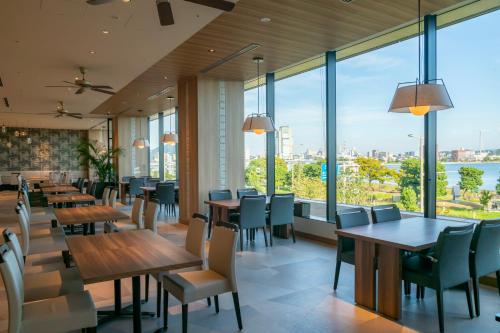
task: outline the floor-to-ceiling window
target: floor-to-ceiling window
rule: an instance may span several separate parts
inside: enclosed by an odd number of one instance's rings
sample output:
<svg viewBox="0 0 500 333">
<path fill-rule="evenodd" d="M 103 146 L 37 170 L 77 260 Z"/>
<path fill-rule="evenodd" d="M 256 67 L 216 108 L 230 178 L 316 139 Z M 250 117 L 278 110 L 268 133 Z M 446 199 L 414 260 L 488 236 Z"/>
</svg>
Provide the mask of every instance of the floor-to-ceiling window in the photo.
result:
<svg viewBox="0 0 500 333">
<path fill-rule="evenodd" d="M 276 143 L 275 178 L 275 193 L 282 193 L 293 192 L 295 197 L 310 202 L 310 216 L 326 218 L 326 122 L 325 99 L 325 66 L 275 82 L 275 111 Z"/>
<path fill-rule="evenodd" d="M 163 164 L 164 171 L 164 180 L 173 180 L 177 179 L 177 145 L 173 144 L 164 144 L 164 166 Z M 163 125 L 164 133 L 177 133 L 176 119 L 177 115 L 175 109 L 171 109 L 164 112 L 163 121 Z"/>
<path fill-rule="evenodd" d="M 398 82 L 414 81 L 418 74 L 418 38 L 413 38 L 341 61 L 337 63 L 337 202 L 340 210 L 345 205 L 355 205 L 368 206 L 395 203 L 404 211 L 422 211 L 422 198 L 423 132 L 424 119 L 410 114 L 387 113 Z"/>
<path fill-rule="evenodd" d="M 446 186 L 438 187 L 436 210 L 439 215 L 477 219 L 500 218 L 500 98 L 498 92 L 500 85 L 500 36 L 498 32 L 500 28 L 500 10 L 438 30 L 437 39 L 438 77 L 444 79 L 454 105 L 454 109 L 438 112 L 437 132 L 438 144 L 438 159 L 444 167 L 441 173 L 447 180 Z"/>
<path fill-rule="evenodd" d="M 150 142 L 149 151 L 149 174 L 151 177 L 158 178 L 159 176 L 159 119 L 157 114 L 150 117 L 148 125 L 149 133 L 149 144 Z"/>
<path fill-rule="evenodd" d="M 254 187 L 261 193 L 266 193 L 266 140 L 266 134 L 244 133 L 245 147 L 245 183 L 247 187 Z M 245 119 L 249 114 L 257 113 L 258 97 L 257 88 L 253 88 L 244 92 L 244 113 Z M 265 114 L 265 84 L 260 89 L 259 95 L 260 99 L 260 112 Z"/>
</svg>

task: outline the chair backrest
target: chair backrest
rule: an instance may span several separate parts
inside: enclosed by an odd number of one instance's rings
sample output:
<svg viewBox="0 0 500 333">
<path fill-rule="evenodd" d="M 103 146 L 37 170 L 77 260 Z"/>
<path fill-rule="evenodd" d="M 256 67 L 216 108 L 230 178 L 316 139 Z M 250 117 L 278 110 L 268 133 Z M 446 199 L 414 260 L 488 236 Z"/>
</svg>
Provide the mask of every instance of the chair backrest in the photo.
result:
<svg viewBox="0 0 500 333">
<path fill-rule="evenodd" d="M 250 228 L 255 228 L 262 227 L 266 226 L 266 218 L 265 214 L 266 206 L 266 195 L 260 195 L 258 196 L 242 196 L 240 203 L 240 227 L 245 229 Z"/>
<path fill-rule="evenodd" d="M 213 201 L 224 200 L 230 200 L 232 199 L 232 195 L 231 190 L 227 189 L 223 189 L 225 190 L 213 190 L 209 191 L 209 200 Z"/>
<path fill-rule="evenodd" d="M 16 206 L 16 212 L 18 216 L 18 220 L 21 233 L 22 243 L 21 245 L 22 251 L 23 256 L 27 256 L 29 252 L 29 223 L 28 218 L 25 214 L 22 207 L 23 203 L 18 203 L 18 206 Z"/>
<path fill-rule="evenodd" d="M 135 198 L 132 209 L 131 219 L 134 224 L 138 225 L 139 230 L 144 228 L 143 210 L 144 208 L 144 199 L 140 198 Z"/>
<path fill-rule="evenodd" d="M 142 191 L 139 187 L 144 186 L 144 179 L 142 178 L 131 178 L 129 184 L 129 192 L 131 196 L 134 196 L 142 193 Z"/>
<path fill-rule="evenodd" d="M 96 182 L 93 182 L 91 185 L 89 194 L 95 196 L 96 196 L 97 184 Z"/>
<path fill-rule="evenodd" d="M 440 285 L 443 289 L 455 286 L 463 283 L 469 281 L 470 277 L 469 264 L 469 251 L 473 234 L 473 225 L 470 224 L 462 227 L 446 227 L 439 235 L 435 248 L 435 256 L 438 261 L 433 266 L 433 275 L 439 278 Z"/>
<path fill-rule="evenodd" d="M 23 203 L 24 203 L 27 215 L 29 218 L 31 215 L 31 207 L 28 193 L 26 191 L 22 191 L 22 195 Z"/>
<path fill-rule="evenodd" d="M 116 208 L 117 197 L 117 193 L 118 193 L 117 189 L 113 188 L 110 193 L 109 198 L 108 205 L 111 207 Z"/>
<path fill-rule="evenodd" d="M 476 226 L 471 243 L 471 253 L 470 268 L 472 277 L 477 278 L 500 270 L 500 219 L 494 220 L 485 220 L 481 222 Z"/>
<path fill-rule="evenodd" d="M 79 188 L 80 193 L 83 193 L 83 189 L 85 181 L 85 179 L 83 178 L 79 178 L 77 184 L 78 190 Z"/>
<path fill-rule="evenodd" d="M 108 206 L 109 204 L 110 187 L 105 187 L 103 191 L 102 198 L 102 205 L 104 206 Z"/>
<path fill-rule="evenodd" d="M 257 190 L 254 188 L 244 188 L 240 189 L 237 189 L 237 198 L 240 199 L 244 196 L 254 195 L 258 195 L 259 194 Z"/>
<path fill-rule="evenodd" d="M 144 227 L 147 229 L 151 230 L 156 233 L 157 231 L 157 220 L 159 209 L 159 204 L 154 201 L 150 201 L 147 203 L 147 207 L 144 215 Z"/>
<path fill-rule="evenodd" d="M 21 245 L 17 236 L 13 231 L 7 228 L 7 229 L 2 230 L 4 231 L 2 232 L 5 244 L 7 244 L 9 248 L 13 251 L 15 255 L 20 268 L 21 272 L 24 272 L 24 259 L 21 247 Z"/>
<path fill-rule="evenodd" d="M 0 245 L 0 271 L 7 294 L 9 317 L 8 323 L 9 321 L 8 333 L 17 333 L 21 331 L 22 311 L 24 300 L 24 295 L 23 276 L 18 264 L 14 253 L 6 244 Z"/>
<path fill-rule="evenodd" d="M 197 218 L 192 218 L 189 224 L 186 236 L 185 245 L 185 249 L 189 252 L 205 261 L 205 242 L 207 235 L 207 223 L 203 219 Z"/>
<path fill-rule="evenodd" d="M 270 202 L 270 222 L 272 226 L 278 225 L 294 224 L 294 196 L 293 192 L 288 194 L 272 194 Z"/>
<path fill-rule="evenodd" d="M 336 225 L 337 229 L 341 229 L 371 224 L 370 223 L 367 212 L 363 207 L 359 207 L 355 208 L 344 209 L 336 212 Z M 355 247 L 355 243 L 354 239 L 346 237 L 338 237 L 339 241 L 338 245 L 338 249 L 342 252 L 353 251 Z"/>
<path fill-rule="evenodd" d="M 237 286 L 235 268 L 235 255 L 238 236 L 238 232 L 229 228 L 221 226 L 215 226 L 213 230 L 213 234 L 211 239 L 208 260 L 209 269 L 214 271 L 227 278 L 231 286 L 232 292 L 237 292 Z"/>
<path fill-rule="evenodd" d="M 87 183 L 86 192 L 87 194 L 91 194 L 91 190 L 93 185 L 93 181 L 89 179 L 89 181 Z"/>
<path fill-rule="evenodd" d="M 394 204 L 390 204 L 388 205 L 373 206 L 371 209 L 372 221 L 374 223 L 378 223 L 399 220 L 402 218 L 401 215 L 399 208 Z"/>
<path fill-rule="evenodd" d="M 156 193 L 157 197 L 157 198 L 161 204 L 174 204 L 175 202 L 175 187 L 174 183 L 158 183 L 156 187 L 157 189 Z"/>
<path fill-rule="evenodd" d="M 122 178 L 122 182 L 129 182 L 132 177 L 133 176 L 123 176 Z"/>
</svg>

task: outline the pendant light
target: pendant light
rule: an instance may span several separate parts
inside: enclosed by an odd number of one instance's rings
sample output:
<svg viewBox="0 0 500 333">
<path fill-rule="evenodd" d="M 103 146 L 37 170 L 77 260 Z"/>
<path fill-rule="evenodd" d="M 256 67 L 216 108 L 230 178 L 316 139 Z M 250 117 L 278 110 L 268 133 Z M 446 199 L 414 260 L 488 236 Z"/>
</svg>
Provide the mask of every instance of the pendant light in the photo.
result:
<svg viewBox="0 0 500 333">
<path fill-rule="evenodd" d="M 274 132 L 275 128 L 273 120 L 265 114 L 260 114 L 260 64 L 264 61 L 262 57 L 254 57 L 253 60 L 257 65 L 257 82 L 258 112 L 249 115 L 244 122 L 242 130 L 245 132 L 252 132 L 259 135 L 268 132 Z"/>
<path fill-rule="evenodd" d="M 146 147 L 149 147 L 149 140 L 143 137 L 142 136 L 142 117 L 139 117 L 140 124 L 140 137 L 135 139 L 133 143 L 133 146 L 138 149 L 142 149 Z M 139 110 L 139 112 L 142 112 L 142 110 Z"/>
<path fill-rule="evenodd" d="M 389 108 L 389 112 L 400 113 L 412 113 L 413 115 L 420 116 L 424 115 L 431 111 L 438 111 L 453 108 L 453 104 L 451 100 L 443 80 L 441 79 L 434 79 L 424 83 L 421 82 L 421 39 L 420 28 L 421 16 L 420 12 L 421 8 L 420 4 L 420 0 L 418 0 L 418 69 L 419 67 L 418 78 L 413 82 L 409 82 L 399 83 Z"/>
<path fill-rule="evenodd" d="M 161 138 L 161 142 L 172 146 L 178 143 L 178 135 L 174 132 L 172 132 L 172 117 L 175 113 L 174 109 L 174 113 L 169 116 L 170 120 L 169 131 L 168 133 L 164 133 Z M 167 97 L 170 106 L 171 102 L 175 98 L 171 96 Z"/>
</svg>

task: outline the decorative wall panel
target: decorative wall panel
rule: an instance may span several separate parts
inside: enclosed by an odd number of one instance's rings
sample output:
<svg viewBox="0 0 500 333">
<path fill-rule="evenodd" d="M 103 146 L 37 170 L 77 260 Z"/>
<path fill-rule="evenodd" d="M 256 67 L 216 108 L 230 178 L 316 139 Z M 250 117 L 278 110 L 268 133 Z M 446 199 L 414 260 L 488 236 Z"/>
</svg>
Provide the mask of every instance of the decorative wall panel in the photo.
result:
<svg viewBox="0 0 500 333">
<path fill-rule="evenodd" d="M 87 131 L 75 130 L 39 129 L 30 129 L 8 128 L 6 133 L 0 132 L 0 171 L 81 171 L 85 169 L 80 165 L 75 146 L 81 138 L 87 138 Z M 16 137 L 15 132 L 23 130 L 28 135 L 21 137 Z M 28 142 L 28 137 L 31 138 L 31 143 Z"/>
</svg>

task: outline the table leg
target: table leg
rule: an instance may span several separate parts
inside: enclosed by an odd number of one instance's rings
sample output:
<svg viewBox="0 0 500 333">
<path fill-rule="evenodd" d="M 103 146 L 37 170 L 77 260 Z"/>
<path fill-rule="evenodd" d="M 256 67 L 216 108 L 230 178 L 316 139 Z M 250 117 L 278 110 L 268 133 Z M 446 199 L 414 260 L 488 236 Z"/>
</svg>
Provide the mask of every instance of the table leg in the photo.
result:
<svg viewBox="0 0 500 333">
<path fill-rule="evenodd" d="M 127 205 L 126 194 L 126 184 L 120 184 L 120 200 L 123 205 Z"/>
<path fill-rule="evenodd" d="M 91 235 L 95 235 L 95 223 L 90 223 L 90 233 Z"/>
<path fill-rule="evenodd" d="M 149 200 L 149 191 L 143 191 L 144 195 L 144 211 L 146 211 Z"/>
<path fill-rule="evenodd" d="M 357 304 L 373 310 L 375 309 L 376 290 L 375 285 L 375 245 L 374 243 L 356 239 L 355 242 L 355 301 Z"/>
<path fill-rule="evenodd" d="M 384 315 L 397 320 L 401 317 L 401 257 L 399 249 L 389 246 L 379 245 L 378 250 L 378 267 L 379 271 L 378 278 L 378 312 Z"/>
<path fill-rule="evenodd" d="M 141 310 L 140 287 L 140 276 L 134 276 L 132 278 L 133 300 L 133 321 L 134 333 L 139 333 L 142 331 L 141 322 Z"/>
<path fill-rule="evenodd" d="M 121 280 L 117 279 L 119 280 L 114 280 L 114 303 L 115 301 L 114 307 L 115 315 L 118 316 L 120 315 L 121 309 Z"/>
</svg>

